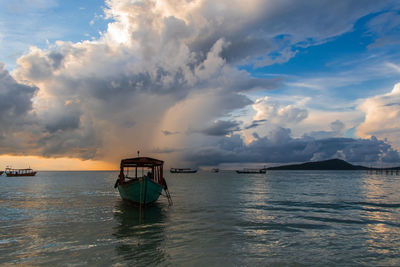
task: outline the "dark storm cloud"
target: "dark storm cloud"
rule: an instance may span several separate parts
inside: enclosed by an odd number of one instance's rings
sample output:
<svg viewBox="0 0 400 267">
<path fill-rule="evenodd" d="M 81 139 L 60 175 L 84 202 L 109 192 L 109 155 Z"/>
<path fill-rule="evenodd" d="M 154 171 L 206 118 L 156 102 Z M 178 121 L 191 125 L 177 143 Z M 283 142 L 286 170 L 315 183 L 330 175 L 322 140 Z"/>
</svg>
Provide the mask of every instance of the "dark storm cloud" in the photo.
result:
<svg viewBox="0 0 400 267">
<path fill-rule="evenodd" d="M 33 154 L 38 154 L 47 157 L 63 157 L 65 156 L 86 159 L 91 159 L 95 157 L 97 150 L 101 147 L 101 143 L 97 137 L 98 135 L 94 132 L 93 128 L 83 128 L 85 129 L 65 130 L 61 130 L 54 132 L 50 134 L 44 135 L 38 140 L 38 150 L 30 152 Z"/>
<path fill-rule="evenodd" d="M 268 120 L 262 119 L 260 120 L 253 120 L 251 124 L 247 126 L 246 126 L 243 128 L 247 130 L 250 129 L 255 128 L 261 125 Z"/>
<path fill-rule="evenodd" d="M 14 78 L 9 75 L 8 71 L 4 69 L 4 65 L 0 62 L 0 152 L 3 154 L 29 154 L 31 150 L 37 148 L 37 138 L 32 138 L 32 135 L 40 134 L 40 128 L 37 121 L 36 113 L 34 112 L 32 99 L 36 94 L 39 89 L 34 86 L 28 86 L 17 82 Z"/>
<path fill-rule="evenodd" d="M 283 80 L 281 78 L 267 79 L 248 77 L 248 78 L 244 76 L 245 77 L 238 79 L 239 78 L 230 77 L 232 78 L 226 85 L 226 87 L 238 92 L 241 92 L 257 90 L 263 90 L 274 89 L 279 88 L 282 84 Z"/>
<path fill-rule="evenodd" d="M 24 85 L 17 82 L 9 75 L 8 71 L 4 69 L 4 65 L 0 62 L 0 126 L 1 124 L 0 131 L 1 133 L 5 128 L 9 128 L 13 125 L 20 123 L 25 119 L 28 114 L 32 109 L 32 99 L 35 94 L 38 90 L 38 87 Z"/>
<path fill-rule="evenodd" d="M 235 121 L 225 121 L 219 120 L 219 121 L 212 123 L 214 124 L 208 127 L 208 128 L 198 131 L 206 135 L 215 136 L 222 136 L 230 134 L 235 131 L 236 131 L 240 130 L 239 125 L 239 123 Z"/>
<path fill-rule="evenodd" d="M 232 43 L 222 51 L 221 56 L 229 62 L 233 62 L 242 60 L 245 58 L 253 57 L 262 54 L 267 53 L 271 51 L 276 47 L 271 40 L 267 40 L 255 37 L 248 36 L 244 36 L 244 38 L 237 38 L 231 42 Z"/>
<path fill-rule="evenodd" d="M 34 110 L 32 100 L 39 89 L 36 87 L 24 85 L 15 81 L 4 68 L 0 64 L 0 149 L 2 153 L 7 154 L 23 155 L 60 156 L 78 157 L 88 159 L 93 157 L 99 145 L 99 142 L 93 129 L 87 125 L 84 126 L 80 125 L 80 120 L 81 112 L 78 105 L 73 103 L 56 105 L 49 111 L 42 113 Z"/>
<path fill-rule="evenodd" d="M 61 65 L 63 63 L 64 55 L 60 53 L 56 52 L 53 52 L 49 54 L 49 58 L 53 69 L 58 69 Z"/>
<path fill-rule="evenodd" d="M 329 159 L 338 157 L 351 162 L 375 162 L 379 161 L 396 163 L 400 160 L 400 154 L 387 143 L 374 137 L 370 139 L 334 138 L 330 138 L 317 140 L 311 137 L 295 138 L 291 138 L 289 129 L 280 128 L 271 133 L 269 137 L 258 138 L 246 146 L 239 135 L 235 135 L 221 139 L 218 144 L 212 147 L 206 147 L 196 150 L 187 153 L 187 159 L 199 165 L 216 165 L 220 163 L 235 162 L 283 163 L 298 162 Z"/>
<path fill-rule="evenodd" d="M 78 129 L 80 125 L 80 115 L 79 111 L 74 111 L 69 114 L 63 114 L 45 122 L 45 128 L 48 132 L 53 133 L 57 131 L 65 131 L 69 130 Z"/>
</svg>

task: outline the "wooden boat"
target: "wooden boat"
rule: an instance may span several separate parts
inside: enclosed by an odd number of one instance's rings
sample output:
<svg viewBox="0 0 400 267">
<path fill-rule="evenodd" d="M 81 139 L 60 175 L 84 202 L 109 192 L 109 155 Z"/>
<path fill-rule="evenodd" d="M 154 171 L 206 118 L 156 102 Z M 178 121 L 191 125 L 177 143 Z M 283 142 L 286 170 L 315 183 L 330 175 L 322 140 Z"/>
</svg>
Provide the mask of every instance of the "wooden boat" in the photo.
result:
<svg viewBox="0 0 400 267">
<path fill-rule="evenodd" d="M 196 173 L 197 171 L 196 169 L 186 168 L 171 168 L 170 171 L 172 173 Z"/>
<path fill-rule="evenodd" d="M 237 173 L 242 174 L 264 174 L 266 173 L 266 169 L 265 168 L 261 169 L 251 169 L 245 168 L 242 170 L 236 170 Z"/>
<path fill-rule="evenodd" d="M 37 172 L 32 170 L 31 168 L 23 169 L 14 169 L 10 167 L 8 167 L 5 169 L 5 173 L 7 177 L 11 177 L 28 176 L 35 176 Z"/>
<path fill-rule="evenodd" d="M 147 205 L 156 201 L 159 197 L 164 189 L 170 205 L 172 205 L 172 200 L 171 200 L 166 182 L 163 176 L 163 161 L 147 157 L 138 157 L 121 160 L 119 177 L 116 182 L 114 188 L 118 188 L 119 193 L 122 199 L 129 202 L 140 205 Z"/>
</svg>

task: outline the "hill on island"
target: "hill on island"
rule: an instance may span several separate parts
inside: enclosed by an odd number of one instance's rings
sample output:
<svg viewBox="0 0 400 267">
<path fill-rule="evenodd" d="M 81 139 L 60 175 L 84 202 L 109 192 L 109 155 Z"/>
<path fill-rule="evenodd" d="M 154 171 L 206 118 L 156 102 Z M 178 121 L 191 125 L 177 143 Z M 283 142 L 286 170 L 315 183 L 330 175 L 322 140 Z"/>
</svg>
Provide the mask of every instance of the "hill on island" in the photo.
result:
<svg viewBox="0 0 400 267">
<path fill-rule="evenodd" d="M 267 170 L 370 170 L 370 168 L 362 166 L 356 165 L 351 164 L 343 160 L 337 159 L 333 159 L 329 160 L 312 162 L 308 162 L 300 164 L 288 165 L 267 168 Z"/>
</svg>

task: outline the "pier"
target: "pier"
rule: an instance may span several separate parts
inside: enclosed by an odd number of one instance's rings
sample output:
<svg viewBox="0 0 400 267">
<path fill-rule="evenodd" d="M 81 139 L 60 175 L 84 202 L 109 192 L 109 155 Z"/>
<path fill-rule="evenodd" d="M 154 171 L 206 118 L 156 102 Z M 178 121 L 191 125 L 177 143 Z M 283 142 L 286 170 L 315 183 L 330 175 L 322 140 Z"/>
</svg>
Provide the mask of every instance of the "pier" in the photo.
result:
<svg viewBox="0 0 400 267">
<path fill-rule="evenodd" d="M 380 168 L 378 169 L 369 169 L 367 172 L 370 174 L 379 174 L 384 175 L 382 174 L 391 175 L 398 175 L 400 174 L 400 170 L 398 169 L 390 169 Z"/>
</svg>

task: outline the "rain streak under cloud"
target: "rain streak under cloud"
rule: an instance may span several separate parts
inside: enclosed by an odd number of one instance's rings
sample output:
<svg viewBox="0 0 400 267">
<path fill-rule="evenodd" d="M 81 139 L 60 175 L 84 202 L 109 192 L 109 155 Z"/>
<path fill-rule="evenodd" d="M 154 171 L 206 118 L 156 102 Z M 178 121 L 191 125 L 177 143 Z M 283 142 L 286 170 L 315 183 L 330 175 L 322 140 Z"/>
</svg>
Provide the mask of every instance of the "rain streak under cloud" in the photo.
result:
<svg viewBox="0 0 400 267">
<path fill-rule="evenodd" d="M 352 162 L 377 163 L 396 163 L 399 159 L 400 140 L 399 135 L 400 124 L 399 85 L 392 85 L 393 90 L 354 98 L 344 108 L 336 107 L 337 103 L 324 102 L 324 108 L 316 107 L 315 102 L 323 102 L 331 87 L 320 89 L 310 77 L 307 84 L 288 86 L 290 77 L 284 73 L 260 73 L 255 70 L 288 64 L 297 58 L 301 51 L 327 43 L 353 30 L 357 22 L 368 19 L 369 34 L 376 36 L 368 51 L 388 40 L 400 40 L 398 33 L 386 21 L 397 21 L 399 5 L 391 1 L 222 1 L 204 1 L 170 0 L 145 1 L 109 0 L 105 2 L 104 15 L 110 22 L 99 38 L 78 42 L 58 41 L 45 48 L 33 47 L 17 60 L 17 66 L 11 73 L 1 64 L 0 71 L 0 152 L 9 155 L 29 155 L 101 160 L 116 163 L 123 157 L 134 156 L 139 149 L 143 154 L 189 165 L 211 165 L 240 162 L 259 163 L 278 163 L 328 159 L 336 156 Z M 396 60 L 391 69 L 396 73 Z"/>
</svg>

